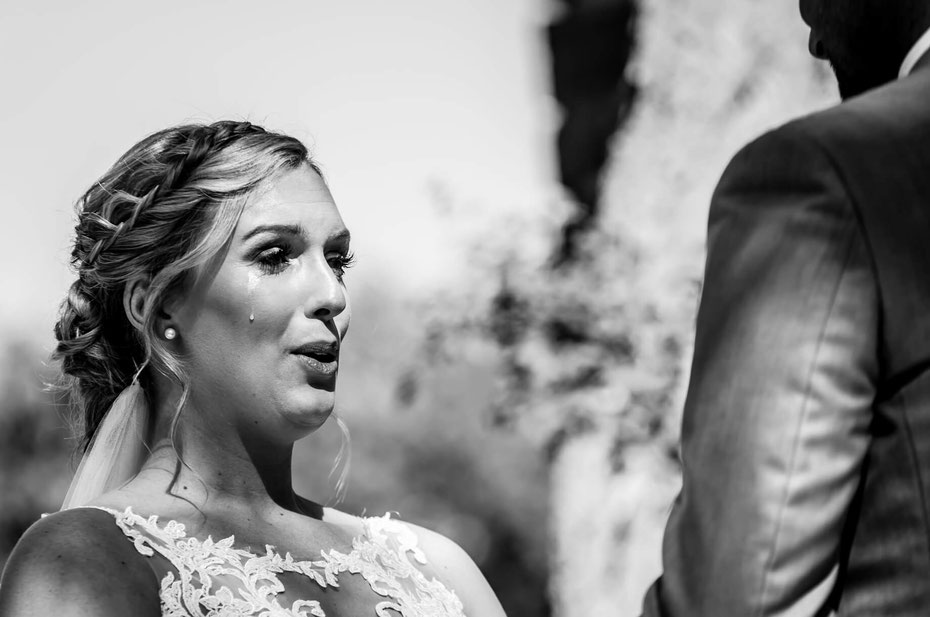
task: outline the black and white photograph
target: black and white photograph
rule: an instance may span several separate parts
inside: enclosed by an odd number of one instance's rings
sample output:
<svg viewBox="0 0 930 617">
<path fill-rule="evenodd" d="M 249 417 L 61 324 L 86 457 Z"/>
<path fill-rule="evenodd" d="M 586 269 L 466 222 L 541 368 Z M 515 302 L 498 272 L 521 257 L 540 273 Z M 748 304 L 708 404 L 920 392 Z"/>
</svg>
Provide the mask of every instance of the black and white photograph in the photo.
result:
<svg viewBox="0 0 930 617">
<path fill-rule="evenodd" d="M 924 617 L 930 613 L 930 3 L 926 0 L 630 0 L 318 1 L 10 2 L 0 3 L 0 226 L 5 244 L 0 271 L 0 617 Z"/>
</svg>

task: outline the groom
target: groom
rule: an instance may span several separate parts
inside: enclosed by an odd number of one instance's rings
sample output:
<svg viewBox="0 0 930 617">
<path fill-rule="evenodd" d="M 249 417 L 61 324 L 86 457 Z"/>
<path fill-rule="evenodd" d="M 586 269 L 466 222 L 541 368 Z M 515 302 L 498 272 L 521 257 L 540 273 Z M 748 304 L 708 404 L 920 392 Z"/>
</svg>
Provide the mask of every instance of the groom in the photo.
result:
<svg viewBox="0 0 930 617">
<path fill-rule="evenodd" d="M 645 596 L 644 611 L 648 617 L 741 617 L 783 616 L 904 617 L 930 615 L 930 53 L 930 0 L 801 0 L 801 15 L 811 28 L 810 52 L 833 64 L 845 103 L 768 133 L 741 150 L 728 167 L 712 199 L 704 292 L 699 313 L 693 369 L 682 428 L 683 487 L 670 516 L 663 545 L 664 572 Z"/>
</svg>

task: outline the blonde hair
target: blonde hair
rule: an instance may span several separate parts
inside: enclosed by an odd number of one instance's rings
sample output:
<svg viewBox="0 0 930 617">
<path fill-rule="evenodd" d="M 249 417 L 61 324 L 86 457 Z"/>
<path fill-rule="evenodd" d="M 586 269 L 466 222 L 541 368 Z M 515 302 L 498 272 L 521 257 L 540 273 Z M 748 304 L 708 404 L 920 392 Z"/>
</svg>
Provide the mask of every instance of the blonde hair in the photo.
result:
<svg viewBox="0 0 930 617">
<path fill-rule="evenodd" d="M 61 361 L 62 382 L 79 423 L 80 448 L 86 449 L 112 402 L 139 372 L 144 386 L 152 368 L 178 381 L 184 387 L 171 426 L 172 444 L 180 414 L 191 388 L 182 362 L 167 351 L 155 330 L 157 312 L 168 294 L 184 287 L 209 260 L 221 252 L 230 239 L 248 197 L 260 186 L 284 171 L 307 165 L 319 173 L 305 146 L 295 138 L 272 132 L 247 122 L 220 121 L 209 125 L 186 125 L 159 131 L 136 144 L 76 202 L 77 220 L 71 262 L 78 275 L 62 305 L 55 332 L 58 343 L 52 357 Z M 131 325 L 122 304 L 126 284 L 141 277 L 149 278 L 149 289 L 140 330 Z"/>
</svg>

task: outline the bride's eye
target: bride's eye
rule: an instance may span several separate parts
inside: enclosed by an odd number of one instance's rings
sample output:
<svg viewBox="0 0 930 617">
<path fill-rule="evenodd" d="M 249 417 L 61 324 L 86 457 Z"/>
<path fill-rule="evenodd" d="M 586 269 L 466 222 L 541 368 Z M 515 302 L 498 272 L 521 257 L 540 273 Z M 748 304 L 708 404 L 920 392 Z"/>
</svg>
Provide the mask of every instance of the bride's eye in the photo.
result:
<svg viewBox="0 0 930 617">
<path fill-rule="evenodd" d="M 266 274 L 277 274 L 283 271 L 288 265 L 290 261 L 290 252 L 288 247 L 279 245 L 268 248 L 262 251 L 256 256 L 255 260 L 261 269 Z"/>
<path fill-rule="evenodd" d="M 333 256 L 328 257 L 328 262 L 338 279 L 342 279 L 345 274 L 345 270 L 353 266 L 356 260 L 354 254 L 350 252 L 331 255 Z"/>
</svg>

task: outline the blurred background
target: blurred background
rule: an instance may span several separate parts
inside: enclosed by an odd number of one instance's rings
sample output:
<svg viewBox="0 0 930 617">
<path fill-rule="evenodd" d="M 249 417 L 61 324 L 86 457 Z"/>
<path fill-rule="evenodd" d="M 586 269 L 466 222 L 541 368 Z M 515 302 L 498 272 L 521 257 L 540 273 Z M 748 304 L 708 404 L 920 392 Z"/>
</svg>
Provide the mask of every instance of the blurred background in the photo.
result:
<svg viewBox="0 0 930 617">
<path fill-rule="evenodd" d="M 69 2 L 0 4 L 0 207 L 5 253 L 0 270 L 0 566 L 25 527 L 61 503 L 75 465 L 63 409 L 41 387 L 54 378 L 52 323 L 72 276 L 67 266 L 73 202 L 126 149 L 144 135 L 172 124 L 228 118 L 249 120 L 304 139 L 319 160 L 352 233 L 359 264 L 347 276 L 355 312 L 340 374 L 339 409 L 352 431 L 352 463 L 345 509 L 359 514 L 389 511 L 452 536 L 476 559 L 511 617 L 637 615 L 646 586 L 659 574 L 661 529 L 678 488 L 677 437 L 702 270 L 708 198 L 727 161 L 743 144 L 766 129 L 837 101 L 828 70 L 807 57 L 807 32 L 793 3 L 734 0 L 625 0 L 319 1 Z M 339 432 L 329 425 L 298 446 L 295 483 L 310 497 L 325 502 L 333 494 L 327 476 L 338 448 Z"/>
</svg>

